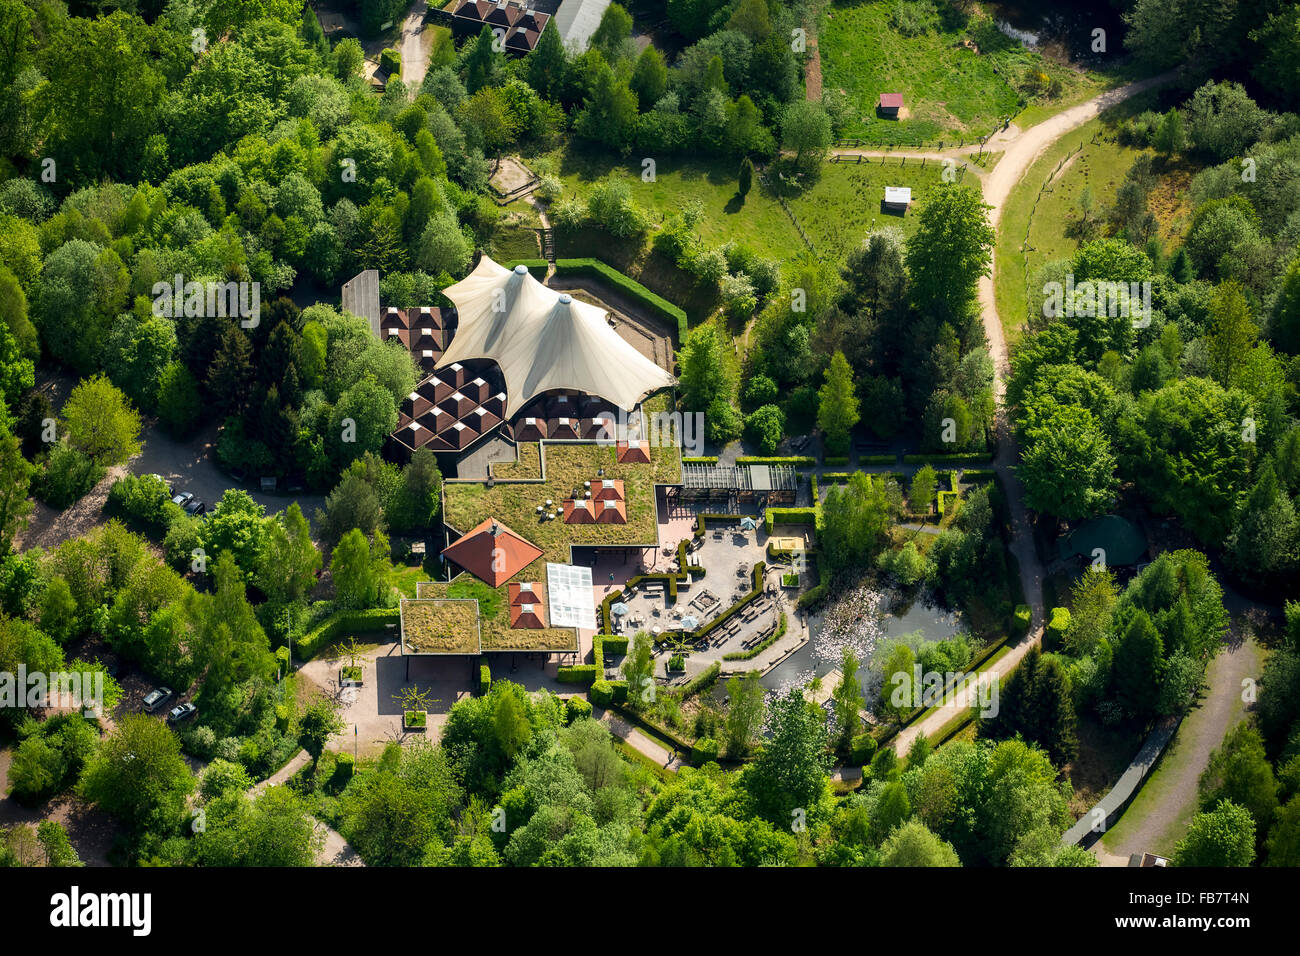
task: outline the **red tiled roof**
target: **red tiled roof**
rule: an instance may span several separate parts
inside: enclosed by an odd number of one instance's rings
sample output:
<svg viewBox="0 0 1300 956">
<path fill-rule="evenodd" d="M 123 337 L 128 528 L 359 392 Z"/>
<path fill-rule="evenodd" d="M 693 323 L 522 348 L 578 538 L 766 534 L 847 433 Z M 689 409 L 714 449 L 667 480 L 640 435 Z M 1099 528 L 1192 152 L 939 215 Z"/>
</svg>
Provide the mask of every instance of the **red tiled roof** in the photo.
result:
<svg viewBox="0 0 1300 956">
<path fill-rule="evenodd" d="M 583 524 L 592 523 L 596 520 L 594 513 L 595 509 L 590 501 L 586 499 L 566 499 L 563 503 L 563 512 L 565 524 Z"/>
<path fill-rule="evenodd" d="M 904 99 L 902 93 L 880 93 L 879 105 L 881 108 L 890 109 L 901 108 L 904 104 Z"/>
<path fill-rule="evenodd" d="M 618 442 L 616 446 L 617 459 L 618 463 L 650 463 L 649 442 L 644 440 L 632 443 Z"/>
<path fill-rule="evenodd" d="M 624 482 L 620 479 L 601 479 L 592 482 L 591 489 L 594 500 L 605 500 L 624 501 Z"/>
<path fill-rule="evenodd" d="M 511 628 L 545 628 L 545 611 L 546 607 L 544 586 L 538 582 L 526 582 L 524 583 L 510 583 L 507 588 L 510 623 Z"/>
<path fill-rule="evenodd" d="M 494 587 L 498 587 L 544 554 L 542 550 L 493 518 L 489 518 L 443 550 L 442 556 Z"/>
<path fill-rule="evenodd" d="M 517 420 L 515 432 L 516 441 L 537 441 L 547 436 L 546 424 L 545 420 L 539 418 L 530 420 L 526 417 L 520 424 Z"/>
<path fill-rule="evenodd" d="M 595 507 L 596 513 L 596 519 L 598 523 L 616 523 L 621 524 L 626 523 L 626 506 L 624 501 L 607 499 L 599 502 Z"/>
</svg>

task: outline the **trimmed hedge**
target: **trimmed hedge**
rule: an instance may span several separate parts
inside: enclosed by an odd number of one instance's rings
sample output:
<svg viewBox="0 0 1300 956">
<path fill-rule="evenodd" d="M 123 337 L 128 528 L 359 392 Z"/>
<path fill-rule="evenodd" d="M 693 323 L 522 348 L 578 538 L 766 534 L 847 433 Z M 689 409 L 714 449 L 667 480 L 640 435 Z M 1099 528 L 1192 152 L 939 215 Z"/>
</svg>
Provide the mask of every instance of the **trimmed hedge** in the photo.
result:
<svg viewBox="0 0 1300 956">
<path fill-rule="evenodd" d="M 518 265 L 524 265 L 532 275 L 540 281 L 544 281 L 547 275 L 549 268 L 549 263 L 544 259 L 521 259 L 502 264 L 507 268 L 512 269 Z"/>
<path fill-rule="evenodd" d="M 1045 629 L 1045 637 L 1056 642 L 1054 646 L 1059 646 L 1064 634 L 1071 622 L 1071 615 L 1069 609 L 1058 607 L 1052 610 L 1050 619 Z"/>
<path fill-rule="evenodd" d="M 381 51 L 379 58 L 379 69 L 383 72 L 393 77 L 400 77 L 401 71 L 401 55 L 399 50 L 391 48 L 386 48 Z"/>
<path fill-rule="evenodd" d="M 491 681 L 490 666 L 485 663 L 480 665 L 479 680 L 479 692 L 480 696 L 488 694 L 491 686 Z"/>
<path fill-rule="evenodd" d="M 399 609 L 376 608 L 362 611 L 341 610 L 327 618 L 316 628 L 294 642 L 294 650 L 301 661 L 310 660 L 348 632 L 377 631 L 400 622 Z"/>
<path fill-rule="evenodd" d="M 946 453 L 905 455 L 903 459 L 905 464 L 959 464 L 968 462 L 975 463 L 992 463 L 994 455 L 989 452 L 976 452 L 974 453 Z"/>
<path fill-rule="evenodd" d="M 706 763 L 716 762 L 719 750 L 718 742 L 714 738 L 707 737 L 698 739 L 691 749 L 691 761 L 694 766 L 701 766 Z"/>
<path fill-rule="evenodd" d="M 776 524 L 811 525 L 816 529 L 819 523 L 819 513 L 817 507 L 768 507 L 764 519 L 766 532 L 771 535 Z"/>
<path fill-rule="evenodd" d="M 563 683 L 590 685 L 603 675 L 605 667 L 604 654 L 606 647 L 616 653 L 626 653 L 628 638 L 612 634 L 602 633 L 593 636 L 593 663 L 561 666 L 557 668 L 557 680 Z"/>
<path fill-rule="evenodd" d="M 698 513 L 693 534 L 694 538 L 700 538 L 707 532 L 707 522 L 725 522 L 729 524 L 738 524 L 743 516 L 736 514 L 714 513 Z"/>
<path fill-rule="evenodd" d="M 628 685 L 625 680 L 610 681 L 606 680 L 599 680 L 593 683 L 591 690 L 591 703 L 604 707 L 625 702 L 627 697 Z"/>
<path fill-rule="evenodd" d="M 822 463 L 827 466 L 847 466 L 850 460 L 848 456 L 825 456 Z"/>
<path fill-rule="evenodd" d="M 719 678 L 721 669 L 720 662 L 715 661 L 707 668 L 681 687 L 677 695 L 682 701 L 714 685 Z"/>
<path fill-rule="evenodd" d="M 781 611 L 777 627 L 769 637 L 747 650 L 726 653 L 722 659 L 729 661 L 746 660 L 752 659 L 765 650 L 786 634 L 788 622 L 787 615 Z"/>
<path fill-rule="evenodd" d="M 827 593 L 829 586 L 829 575 L 822 556 L 820 552 L 814 552 L 818 577 L 818 584 L 803 593 L 796 602 L 796 607 L 801 610 L 809 608 L 818 603 Z"/>
<path fill-rule="evenodd" d="M 635 300 L 641 305 L 661 318 L 675 325 L 678 331 L 678 344 L 685 340 L 688 329 L 688 322 L 686 312 L 650 290 L 597 258 L 579 258 L 575 259 L 557 259 L 555 264 L 557 276 L 576 275 L 600 279 L 612 285 L 621 293 Z"/>
<path fill-rule="evenodd" d="M 593 708 L 590 702 L 583 698 L 574 696 L 567 699 L 566 706 L 566 723 L 572 724 L 578 720 L 592 716 Z"/>
<path fill-rule="evenodd" d="M 697 457 L 682 457 L 682 464 L 716 464 L 719 460 L 717 456 L 699 456 Z"/>
<path fill-rule="evenodd" d="M 817 458 L 810 456 L 739 456 L 735 462 L 739 465 L 792 465 L 797 467 L 802 466 L 817 466 Z"/>
<path fill-rule="evenodd" d="M 896 464 L 898 460 L 898 454 L 877 454 L 871 455 L 859 456 L 859 465 L 889 465 Z"/>
<path fill-rule="evenodd" d="M 1028 633 L 1029 628 L 1031 621 L 1031 609 L 1026 605 L 1022 604 L 1016 606 L 1013 619 L 1014 627 L 1017 637 L 1021 637 Z"/>
</svg>

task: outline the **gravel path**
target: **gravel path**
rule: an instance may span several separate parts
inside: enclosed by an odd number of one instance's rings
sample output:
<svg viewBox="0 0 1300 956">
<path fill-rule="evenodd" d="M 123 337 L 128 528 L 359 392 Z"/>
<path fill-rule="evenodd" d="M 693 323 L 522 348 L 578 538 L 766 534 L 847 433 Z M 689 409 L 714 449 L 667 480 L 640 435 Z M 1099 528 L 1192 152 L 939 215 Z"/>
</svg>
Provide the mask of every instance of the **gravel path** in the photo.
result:
<svg viewBox="0 0 1300 956">
<path fill-rule="evenodd" d="M 1199 778 L 1208 763 L 1212 751 L 1220 745 L 1228 733 L 1246 716 L 1241 692 L 1243 679 L 1259 677 L 1262 663 L 1259 646 L 1252 640 L 1236 641 L 1224 647 L 1207 668 L 1207 685 L 1198 704 L 1184 719 L 1156 770 L 1143 786 L 1153 796 L 1143 802 L 1141 790 L 1120 821 L 1092 847 L 1102 865 L 1127 866 L 1130 854 L 1148 852 L 1169 855 L 1182 836 L 1197 806 Z"/>
</svg>

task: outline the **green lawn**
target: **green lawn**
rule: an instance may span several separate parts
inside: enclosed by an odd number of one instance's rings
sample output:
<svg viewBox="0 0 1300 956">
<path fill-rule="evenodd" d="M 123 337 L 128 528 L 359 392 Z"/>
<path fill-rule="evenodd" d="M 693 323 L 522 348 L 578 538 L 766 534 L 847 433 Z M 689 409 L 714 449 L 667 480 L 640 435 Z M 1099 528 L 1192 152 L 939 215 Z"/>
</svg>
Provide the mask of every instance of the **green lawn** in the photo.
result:
<svg viewBox="0 0 1300 956">
<path fill-rule="evenodd" d="M 757 183 L 742 203 L 737 196 L 733 161 L 669 156 L 658 163 L 655 182 L 642 182 L 640 163 L 575 147 L 554 158 L 566 188 L 582 191 L 609 175 L 622 176 L 631 184 L 635 200 L 645 208 L 655 226 L 690 202 L 699 202 L 704 211 L 699 234 L 709 246 L 733 241 L 742 242 L 764 256 L 791 263 L 811 254 L 790 217 L 773 193 Z M 940 184 L 943 167 L 929 160 L 923 167 L 919 160 L 897 157 L 825 164 L 817 181 L 801 193 L 789 197 L 786 202 L 812 242 L 818 258 L 839 262 L 875 228 L 893 224 L 910 234 L 927 197 Z M 630 249 L 605 235 L 597 254 L 619 267 L 629 265 L 619 259 L 649 261 L 649 240 Z M 914 202 L 906 218 L 882 214 L 880 207 L 886 186 L 911 186 Z M 600 242 L 598 235 L 583 245 Z M 662 294 L 673 296 L 646 282 Z"/>
<path fill-rule="evenodd" d="M 1086 186 L 1093 195 L 1093 218 L 1104 217 L 1130 167 L 1142 152 L 1116 144 L 1111 129 L 1119 118 L 1146 107 L 1148 98 L 1142 95 L 1137 106 L 1130 101 L 1060 138 L 1029 168 L 1003 208 L 996 250 L 994 285 L 998 311 L 1009 347 L 1018 343 L 1027 315 L 1026 263 L 1030 282 L 1044 262 L 1070 257 L 1081 243 L 1077 227 L 1081 215 L 1080 198 Z M 1039 193 L 1045 182 L 1049 184 L 1038 201 Z M 1106 235 L 1104 227 L 1095 235 Z"/>
<path fill-rule="evenodd" d="M 848 99 L 853 119 L 842 135 L 874 143 L 915 144 L 978 138 L 993 131 L 1000 120 L 1019 113 L 1022 89 L 1029 103 L 1047 111 L 1091 94 L 1106 85 L 1105 79 L 1048 60 L 1000 33 L 990 19 L 968 19 L 945 3 L 934 4 L 929 29 L 908 37 L 898 30 L 893 15 L 896 3 L 883 1 L 828 4 L 820 23 L 818 43 L 822 67 L 824 96 L 842 90 Z M 880 93 L 903 93 L 906 113 L 898 121 L 878 118 L 875 111 Z M 1055 96 L 1033 94 L 1054 81 L 1061 85 Z M 911 3 L 903 6 L 918 8 L 927 4 Z"/>
</svg>

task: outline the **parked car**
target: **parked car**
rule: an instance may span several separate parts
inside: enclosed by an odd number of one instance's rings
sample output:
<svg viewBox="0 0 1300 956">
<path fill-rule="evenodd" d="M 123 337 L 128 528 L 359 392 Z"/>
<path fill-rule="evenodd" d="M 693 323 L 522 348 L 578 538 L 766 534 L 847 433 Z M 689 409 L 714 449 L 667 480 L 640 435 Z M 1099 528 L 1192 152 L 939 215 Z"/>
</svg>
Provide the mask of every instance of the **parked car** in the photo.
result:
<svg viewBox="0 0 1300 956">
<path fill-rule="evenodd" d="M 195 497 L 192 492 L 182 492 L 172 498 L 172 502 L 183 509 L 188 515 L 195 516 L 201 515 L 206 511 L 206 507 L 205 503 Z"/>
<path fill-rule="evenodd" d="M 145 696 L 143 706 L 146 711 L 151 713 L 157 711 L 172 696 L 173 692 L 170 688 L 164 686 L 155 689 Z"/>
<path fill-rule="evenodd" d="M 177 723 L 190 718 L 196 714 L 197 710 L 196 706 L 192 703 L 187 702 L 177 706 L 170 711 L 167 718 L 169 722 Z"/>
</svg>

